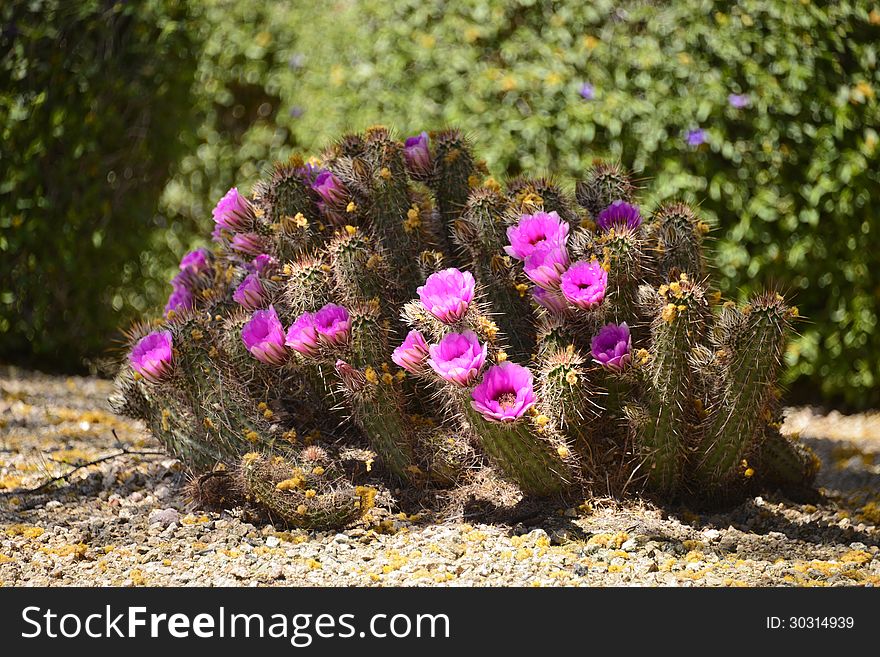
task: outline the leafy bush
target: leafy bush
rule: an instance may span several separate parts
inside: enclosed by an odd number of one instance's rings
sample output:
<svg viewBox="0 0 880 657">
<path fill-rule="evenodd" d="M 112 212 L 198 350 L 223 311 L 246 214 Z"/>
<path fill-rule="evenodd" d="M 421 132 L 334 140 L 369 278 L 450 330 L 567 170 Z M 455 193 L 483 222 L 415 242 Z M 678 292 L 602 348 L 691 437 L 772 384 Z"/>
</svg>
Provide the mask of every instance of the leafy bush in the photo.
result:
<svg viewBox="0 0 880 657">
<path fill-rule="evenodd" d="M 184 145 L 177 136 L 187 128 L 189 92 L 197 57 L 187 5 L 170 0 L 119 3 L 97 0 L 69 3 L 58 0 L 12 1 L 0 7 L 0 49 L 4 54 L 0 63 L 0 230 L 0 359 L 53 368 L 82 368 L 83 358 L 100 355 L 120 323 L 154 303 L 160 288 L 154 272 L 164 264 L 152 255 L 141 256 L 146 241 L 153 239 L 164 220 L 156 216 L 157 199 Z"/>
<path fill-rule="evenodd" d="M 874 218 L 880 199 L 878 72 L 880 9 L 855 0 L 827 3 L 781 0 L 626 2 L 607 0 L 585 3 L 538 0 L 463 0 L 455 3 L 403 0 L 393 3 L 368 1 L 338 5 L 302 25 L 302 51 L 324 48 L 334 26 L 361 29 L 356 49 L 348 32 L 335 45 L 334 65 L 311 59 L 297 88 L 310 101 L 296 134 L 308 145 L 338 130 L 382 121 L 404 130 L 446 122 L 462 126 L 474 137 L 493 168 L 512 175 L 535 169 L 577 177 L 597 155 L 617 157 L 638 172 L 649 167 L 654 178 L 644 181 L 654 199 L 676 197 L 699 203 L 708 220 L 715 222 L 720 278 L 743 295 L 773 280 L 786 285 L 810 322 L 789 351 L 790 379 L 821 389 L 827 399 L 862 404 L 880 402 L 880 336 L 877 332 L 880 260 Z"/>
</svg>

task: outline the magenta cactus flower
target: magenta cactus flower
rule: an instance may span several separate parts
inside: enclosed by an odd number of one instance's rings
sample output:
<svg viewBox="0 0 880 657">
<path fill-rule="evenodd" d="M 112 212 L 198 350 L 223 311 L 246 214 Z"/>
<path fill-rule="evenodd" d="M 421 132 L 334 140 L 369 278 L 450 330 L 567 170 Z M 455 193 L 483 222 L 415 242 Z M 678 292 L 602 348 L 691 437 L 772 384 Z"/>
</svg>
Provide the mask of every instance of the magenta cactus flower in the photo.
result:
<svg viewBox="0 0 880 657">
<path fill-rule="evenodd" d="M 278 366 L 283 365 L 287 359 L 287 354 L 285 350 L 285 332 L 273 304 L 268 309 L 255 311 L 250 319 L 243 327 L 241 333 L 242 341 L 250 353 L 261 362 Z"/>
<path fill-rule="evenodd" d="M 622 200 L 616 200 L 596 217 L 596 224 L 601 230 L 606 231 L 616 226 L 626 226 L 633 230 L 637 229 L 642 223 L 642 218 L 638 207 Z"/>
<path fill-rule="evenodd" d="M 523 214 L 518 224 L 507 229 L 507 235 L 510 245 L 504 247 L 505 252 L 512 257 L 523 261 L 538 247 L 547 243 L 565 246 L 569 233 L 569 224 L 561 219 L 556 212 L 538 212 L 531 215 Z"/>
<path fill-rule="evenodd" d="M 248 310 L 256 310 L 263 307 L 265 300 L 265 295 L 263 286 L 259 278 L 256 274 L 248 274 L 232 295 L 234 301 Z"/>
<path fill-rule="evenodd" d="M 575 306 L 585 309 L 591 309 L 601 304 L 605 297 L 607 285 L 608 273 L 597 261 L 590 262 L 580 261 L 571 265 L 561 278 L 560 289 L 564 297 Z"/>
<path fill-rule="evenodd" d="M 521 417 L 534 405 L 536 399 L 531 371 L 527 368 L 509 361 L 505 361 L 490 368 L 485 374 L 482 380 L 472 391 L 472 407 L 488 420 L 498 422 L 512 422 Z"/>
<path fill-rule="evenodd" d="M 311 186 L 321 197 L 327 203 L 331 205 L 339 205 L 344 203 L 346 199 L 346 191 L 344 186 L 332 172 L 328 170 L 322 170 L 316 177 Z"/>
<path fill-rule="evenodd" d="M 305 356 L 313 356 L 317 354 L 320 347 L 314 313 L 309 312 L 305 312 L 297 318 L 287 331 L 285 345 Z"/>
<path fill-rule="evenodd" d="M 192 292 L 178 280 L 178 284 L 173 285 L 173 289 L 167 301 L 164 311 L 165 318 L 172 312 L 179 313 L 194 306 L 194 298 Z"/>
<path fill-rule="evenodd" d="M 253 208 L 244 196 L 239 193 L 237 188 L 232 187 L 211 212 L 217 227 L 233 232 L 246 232 L 253 226 L 254 216 Z"/>
<path fill-rule="evenodd" d="M 545 242 L 534 249 L 526 258 L 524 262 L 524 272 L 529 279 L 537 285 L 547 290 L 558 290 L 562 274 L 568 268 L 569 258 L 566 247 L 562 244 Z"/>
<path fill-rule="evenodd" d="M 430 356 L 427 361 L 433 370 L 446 381 L 462 386 L 467 386 L 478 377 L 487 357 L 487 345 L 481 344 L 476 334 L 472 331 L 466 331 L 462 333 L 449 333 L 442 338 L 438 344 L 431 345 L 428 349 Z"/>
<path fill-rule="evenodd" d="M 429 352 L 428 346 L 422 334 L 417 330 L 411 330 L 407 335 L 405 339 L 393 352 L 391 357 L 393 362 L 402 368 L 412 373 L 417 374 L 423 371 L 426 358 Z"/>
<path fill-rule="evenodd" d="M 231 249 L 245 255 L 256 256 L 260 255 L 265 249 L 265 241 L 260 235 L 251 232 L 235 234 L 231 242 Z"/>
<path fill-rule="evenodd" d="M 475 289 L 475 280 L 471 272 L 463 272 L 456 268 L 449 268 L 435 273 L 428 277 L 424 285 L 417 288 L 417 292 L 422 303 L 426 310 L 443 323 L 448 324 L 454 323 L 463 317 L 474 297 Z"/>
<path fill-rule="evenodd" d="M 342 345 L 349 339 L 352 323 L 350 315 L 346 308 L 337 304 L 329 303 L 324 306 L 314 314 L 314 326 L 321 339 L 331 345 Z"/>
<path fill-rule="evenodd" d="M 407 169 L 415 178 L 425 178 L 429 176 L 433 168 L 432 158 L 429 146 L 430 141 L 427 132 L 423 132 L 418 135 L 407 138 L 404 143 L 404 149 L 403 153 Z"/>
<path fill-rule="evenodd" d="M 152 332 L 140 339 L 133 348 L 129 356 L 131 368 L 149 382 L 158 383 L 168 378 L 172 372 L 173 366 L 173 340 L 171 332 L 167 330 Z"/>
<path fill-rule="evenodd" d="M 367 383 L 364 373 L 355 368 L 344 360 L 338 359 L 335 364 L 335 369 L 343 384 L 347 389 L 353 392 L 359 391 L 365 387 Z"/>
<path fill-rule="evenodd" d="M 629 328 L 626 322 L 617 325 L 612 323 L 605 325 L 591 341 L 591 352 L 594 360 L 604 367 L 614 370 L 621 370 L 628 364 L 631 358 L 631 337 Z"/>
<path fill-rule="evenodd" d="M 180 271 L 187 271 L 195 273 L 199 273 L 208 267 L 208 250 L 203 248 L 198 248 L 187 253 L 181 260 L 179 267 Z"/>
<path fill-rule="evenodd" d="M 534 287 L 532 291 L 533 300 L 539 305 L 543 307 L 553 314 L 561 314 L 565 312 L 568 306 L 566 299 L 560 294 L 554 291 L 549 291 L 539 287 Z"/>
<path fill-rule="evenodd" d="M 260 275 L 267 275 L 276 269 L 278 265 L 278 261 L 270 255 L 263 253 L 254 258 L 252 261 L 245 266 L 248 271 Z"/>
</svg>

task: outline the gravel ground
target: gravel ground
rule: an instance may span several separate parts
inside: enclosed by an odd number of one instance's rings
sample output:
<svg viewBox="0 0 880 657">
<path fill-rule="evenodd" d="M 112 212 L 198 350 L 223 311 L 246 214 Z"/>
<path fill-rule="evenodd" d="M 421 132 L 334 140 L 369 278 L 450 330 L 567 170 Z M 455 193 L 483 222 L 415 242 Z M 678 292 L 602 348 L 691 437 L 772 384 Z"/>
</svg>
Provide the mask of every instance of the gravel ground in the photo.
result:
<svg viewBox="0 0 880 657">
<path fill-rule="evenodd" d="M 341 533 L 290 532 L 251 523 L 238 512 L 211 513 L 190 507 L 181 488 L 186 479 L 178 462 L 160 454 L 129 455 L 76 471 L 68 483 L 61 482 L 38 494 L 15 494 L 16 489 L 33 487 L 80 464 L 121 450 L 156 453 L 159 445 L 137 424 L 111 414 L 106 403 L 111 383 L 91 378 L 58 378 L 0 368 L 0 586 L 73 585 L 179 585 L 250 586 L 264 585 L 451 586 L 667 585 L 672 586 L 823 586 L 880 585 L 880 413 L 846 416 L 834 412 L 824 415 L 805 408 L 788 410 L 784 431 L 798 431 L 824 460 L 819 482 L 823 497 L 814 504 L 799 504 L 770 495 L 752 499 L 724 514 L 698 514 L 685 508 L 661 509 L 644 502 L 593 501 L 578 508 L 561 509 L 516 525 L 452 522 L 378 509 L 368 520 Z"/>
</svg>

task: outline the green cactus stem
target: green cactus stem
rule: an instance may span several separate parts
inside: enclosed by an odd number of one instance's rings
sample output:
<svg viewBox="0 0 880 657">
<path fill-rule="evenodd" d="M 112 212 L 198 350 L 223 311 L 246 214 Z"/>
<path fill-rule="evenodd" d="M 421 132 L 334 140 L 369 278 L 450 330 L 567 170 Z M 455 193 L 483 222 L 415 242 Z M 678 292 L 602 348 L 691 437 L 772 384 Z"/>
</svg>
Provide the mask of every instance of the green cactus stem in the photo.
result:
<svg viewBox="0 0 880 657">
<path fill-rule="evenodd" d="M 579 204 L 589 212 L 591 220 L 595 221 L 600 212 L 606 208 L 615 200 L 632 201 L 635 188 L 629 174 L 618 164 L 600 162 L 591 167 L 584 179 L 576 184 L 576 198 Z"/>
<path fill-rule="evenodd" d="M 653 258 L 655 281 L 659 283 L 677 278 L 681 273 L 685 273 L 693 280 L 702 280 L 706 277 L 707 269 L 703 246 L 704 237 L 709 231 L 709 226 L 701 220 L 690 206 L 677 202 L 663 204 L 654 214 L 651 220 L 644 228 L 648 250 Z"/>
</svg>

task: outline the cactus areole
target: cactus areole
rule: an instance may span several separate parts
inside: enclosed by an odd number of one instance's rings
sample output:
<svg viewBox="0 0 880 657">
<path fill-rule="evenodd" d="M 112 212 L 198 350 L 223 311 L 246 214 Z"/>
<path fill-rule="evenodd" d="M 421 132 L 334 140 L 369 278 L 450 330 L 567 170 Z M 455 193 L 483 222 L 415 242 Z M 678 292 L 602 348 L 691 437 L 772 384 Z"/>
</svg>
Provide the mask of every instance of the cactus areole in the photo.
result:
<svg viewBox="0 0 880 657">
<path fill-rule="evenodd" d="M 380 126 L 359 134 L 346 135 L 315 159 L 290 158 L 244 196 L 234 187 L 216 204 L 212 248 L 187 253 L 174 280 L 163 320 L 132 327 L 130 354 L 118 373 L 115 409 L 143 420 L 161 443 L 197 475 L 223 469 L 243 497 L 292 527 L 329 528 L 352 522 L 368 511 L 381 488 L 410 488 L 426 494 L 496 476 L 516 485 L 524 497 L 581 500 L 593 492 L 647 495 L 659 502 L 730 503 L 763 489 L 809 490 L 817 461 L 794 437 L 780 434 L 778 380 L 788 330 L 798 313 L 774 290 L 755 296 L 745 306 L 722 300 L 707 276 L 703 240 L 708 229 L 696 210 L 677 202 L 651 209 L 636 205 L 637 189 L 626 170 L 598 162 L 576 182 L 574 195 L 552 180 L 519 178 L 500 186 L 458 130 L 424 132 L 401 140 Z"/>
</svg>

